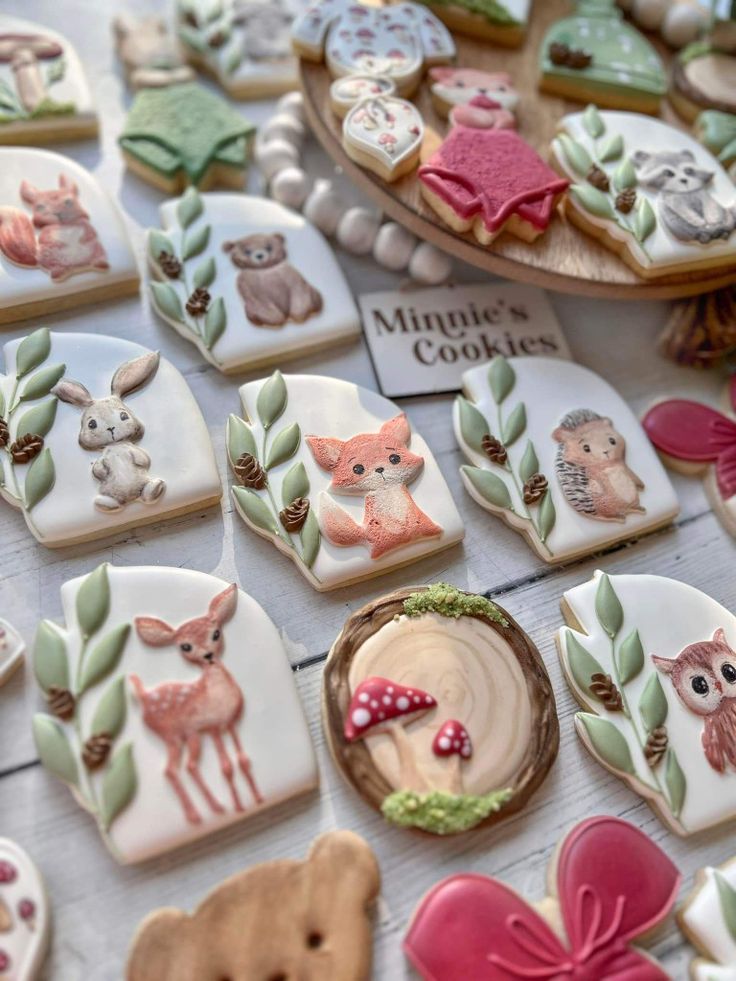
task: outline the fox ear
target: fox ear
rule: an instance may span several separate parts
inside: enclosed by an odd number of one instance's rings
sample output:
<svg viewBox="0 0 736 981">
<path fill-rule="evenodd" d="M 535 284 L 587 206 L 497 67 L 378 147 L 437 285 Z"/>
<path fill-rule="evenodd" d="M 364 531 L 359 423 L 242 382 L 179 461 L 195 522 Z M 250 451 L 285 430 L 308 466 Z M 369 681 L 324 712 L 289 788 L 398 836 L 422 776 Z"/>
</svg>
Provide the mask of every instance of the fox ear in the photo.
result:
<svg viewBox="0 0 736 981">
<path fill-rule="evenodd" d="M 665 658 L 652 654 L 651 659 L 657 670 L 666 675 L 671 675 L 676 663 L 676 659 Z"/>
<path fill-rule="evenodd" d="M 450 67 L 437 66 L 430 69 L 429 73 L 431 80 L 439 82 L 445 82 L 452 78 L 456 70 Z"/>
<path fill-rule="evenodd" d="M 209 605 L 209 614 L 220 626 L 231 619 L 235 612 L 238 598 L 237 585 L 233 583 L 212 599 Z"/>
<path fill-rule="evenodd" d="M 402 413 L 383 424 L 380 429 L 380 435 L 388 440 L 404 445 L 408 445 L 411 435 L 411 431 L 409 423 L 405 414 Z"/>
<path fill-rule="evenodd" d="M 167 646 L 174 641 L 176 630 L 164 621 L 154 617 L 136 617 L 134 620 L 136 630 L 141 640 L 146 644 L 150 646 L 159 647 Z"/>
<path fill-rule="evenodd" d="M 313 454 L 316 461 L 321 468 L 330 471 L 335 470 L 344 446 L 344 442 L 335 438 L 326 437 L 306 436 L 307 442 Z"/>
<path fill-rule="evenodd" d="M 21 198 L 27 203 L 31 205 L 34 205 L 40 191 L 24 179 L 21 184 L 20 191 Z"/>
<path fill-rule="evenodd" d="M 120 365 L 114 374 L 111 383 L 111 394 L 121 398 L 137 389 L 150 379 L 157 371 L 160 357 L 158 352 L 150 352 Z"/>
<path fill-rule="evenodd" d="M 93 400 L 87 388 L 79 382 L 69 379 L 63 379 L 53 387 L 52 392 L 63 402 L 82 408 L 86 407 L 92 404 Z"/>
<path fill-rule="evenodd" d="M 76 198 L 78 195 L 78 189 L 76 183 L 62 174 L 60 174 L 58 183 L 60 188 L 69 192 Z"/>
</svg>

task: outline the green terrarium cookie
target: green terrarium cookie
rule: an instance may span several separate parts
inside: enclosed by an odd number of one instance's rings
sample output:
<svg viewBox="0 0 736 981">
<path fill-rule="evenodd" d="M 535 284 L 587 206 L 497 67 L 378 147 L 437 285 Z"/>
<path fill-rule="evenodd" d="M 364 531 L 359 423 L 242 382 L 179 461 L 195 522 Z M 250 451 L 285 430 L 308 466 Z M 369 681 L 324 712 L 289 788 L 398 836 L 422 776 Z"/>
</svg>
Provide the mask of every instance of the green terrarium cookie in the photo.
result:
<svg viewBox="0 0 736 981">
<path fill-rule="evenodd" d="M 325 668 L 323 694 L 324 724 L 329 747 L 339 770 L 365 800 L 393 824 L 439 835 L 455 834 L 494 823 L 521 809 L 544 779 L 558 752 L 559 730 L 552 687 L 541 657 L 529 638 L 505 611 L 483 596 L 469 594 L 443 582 L 427 586 L 403 588 L 368 604 L 349 618 L 330 651 Z"/>
</svg>

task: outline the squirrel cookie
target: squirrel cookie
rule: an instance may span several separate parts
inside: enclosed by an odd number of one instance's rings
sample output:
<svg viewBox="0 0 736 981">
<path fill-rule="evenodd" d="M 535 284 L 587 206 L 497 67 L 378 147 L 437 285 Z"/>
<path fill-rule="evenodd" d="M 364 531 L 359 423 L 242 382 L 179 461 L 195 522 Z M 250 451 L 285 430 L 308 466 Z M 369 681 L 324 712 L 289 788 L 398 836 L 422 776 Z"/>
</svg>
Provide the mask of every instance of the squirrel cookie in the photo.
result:
<svg viewBox="0 0 736 981">
<path fill-rule="evenodd" d="M 732 859 L 719 868 L 707 867 L 698 872 L 695 886 L 678 912 L 678 923 L 691 944 L 697 949 L 699 956 L 690 963 L 690 976 L 693 981 L 731 981 L 736 971 L 736 859 Z"/>
<path fill-rule="evenodd" d="M 224 978 L 281 979 L 295 978 L 331 981 L 368 981 L 371 975 L 372 949 L 371 909 L 380 891 L 380 874 L 377 862 L 366 841 L 350 831 L 331 831 L 315 839 L 305 860 L 281 859 L 269 861 L 232 875 L 212 891 L 191 915 L 170 907 L 152 912 L 140 925 L 133 940 L 126 969 L 126 981 L 220 981 Z"/>
<path fill-rule="evenodd" d="M 22 512 L 29 530 L 40 543 L 52 548 L 87 541 L 216 504 L 221 496 L 221 487 L 207 429 L 197 404 L 182 376 L 167 360 L 137 344 L 105 335 L 51 332 L 44 328 L 4 346 L 5 374 L 0 376 L 0 497 Z"/>
<path fill-rule="evenodd" d="M 15 842 L 7 838 L 0 838 L 0 977 L 5 981 L 37 981 L 47 952 L 50 934 L 50 908 L 47 894 L 40 872 L 26 852 Z"/>
<path fill-rule="evenodd" d="M 512 981 L 535 978 L 558 979 L 573 977 L 578 981 L 668 981 L 670 975 L 639 945 L 647 941 L 671 913 L 681 884 L 681 875 L 663 851 L 638 828 L 615 817 L 597 816 L 577 824 L 562 840 L 548 871 L 548 898 L 534 906 L 498 879 L 475 873 L 453 875 L 437 884 L 425 895 L 414 915 L 403 944 L 406 955 L 424 981 L 457 981 L 470 978 L 486 981 Z"/>
<path fill-rule="evenodd" d="M 178 333 L 196 345 L 203 357 L 225 373 L 242 371 L 325 348 L 360 335 L 360 319 L 347 284 L 329 245 L 315 228 L 300 215 L 268 199 L 230 194 L 200 194 L 191 187 L 182 198 L 165 203 L 161 208 L 162 230 L 149 230 L 147 247 L 148 261 L 154 277 L 150 287 L 153 307 Z"/>
<path fill-rule="evenodd" d="M 382 94 L 361 99 L 345 116 L 343 124 L 343 146 L 348 156 L 361 166 L 375 173 L 388 182 L 393 182 L 416 168 L 424 136 L 424 125 L 422 116 L 412 102 L 389 94 Z"/>
<path fill-rule="evenodd" d="M 487 365 L 471 369 L 463 374 L 463 395 L 455 399 L 454 426 L 457 440 L 469 463 L 460 469 L 465 488 L 476 502 L 523 535 L 539 557 L 550 563 L 562 562 L 608 547 L 622 540 L 643 534 L 670 522 L 679 511 L 673 488 L 632 411 L 608 383 L 587 368 L 565 360 L 542 357 L 496 357 Z"/>
<path fill-rule="evenodd" d="M 573 693 L 584 710 L 574 718 L 578 734 L 593 757 L 643 797 L 671 830 L 684 837 L 732 819 L 736 814 L 736 693 L 736 617 L 704 593 L 676 580 L 650 575 L 607 575 L 599 571 L 592 580 L 565 592 L 561 604 L 568 627 L 559 630 L 557 642 L 563 669 Z"/>
<path fill-rule="evenodd" d="M 551 147 L 557 166 L 574 181 L 564 203 L 566 214 L 574 224 L 598 239 L 644 278 L 736 267 L 736 188 L 718 162 L 698 141 L 662 121 L 633 113 L 599 111 L 591 105 L 583 112 L 564 117 Z"/>
<path fill-rule="evenodd" d="M 65 141 L 94 137 L 98 130 L 97 114 L 82 64 L 75 50 L 64 36 L 42 25 L 0 14 L 0 144 L 32 144 Z"/>
<path fill-rule="evenodd" d="M 194 80 L 194 72 L 184 61 L 180 49 L 165 20 L 154 15 L 144 16 L 137 19 L 129 15 L 117 15 L 113 22 L 113 31 L 117 53 L 122 62 L 128 82 L 133 89 L 164 87 Z"/>
<path fill-rule="evenodd" d="M 278 370 L 268 379 L 248 383 L 239 388 L 244 418 L 231 414 L 227 429 L 227 453 L 235 479 L 232 494 L 236 510 L 251 529 L 269 540 L 292 561 L 315 589 L 329 590 L 380 574 L 458 543 L 465 535 L 461 519 L 431 450 L 419 434 L 413 433 L 406 415 L 387 399 L 347 381 L 316 375 L 282 375 Z"/>
<path fill-rule="evenodd" d="M 122 217 L 113 201 L 88 171 L 67 157 L 49 151 L 22 147 L 0 148 L 0 325 L 88 303 L 137 293 L 139 284 L 138 270 Z"/>
<path fill-rule="evenodd" d="M 122 863 L 138 862 L 196 839 L 317 786 L 316 763 L 283 642 L 264 610 L 237 586 L 200 572 L 166 567 L 113 567 L 104 563 L 85 576 L 63 584 L 61 592 L 65 629 L 45 619 L 37 629 L 33 671 L 47 701 L 49 714 L 36 714 L 33 719 L 34 740 L 43 766 L 68 785 L 83 808 L 97 821 L 101 835 L 115 858 Z"/>
<path fill-rule="evenodd" d="M 6 682 L 18 667 L 23 660 L 25 652 L 25 644 L 22 638 L 12 625 L 4 619 L 0 619 L 0 687 Z"/>
<path fill-rule="evenodd" d="M 517 47 L 523 44 L 532 0 L 421 0 L 440 18 L 451 31 L 488 41 L 507 47 Z"/>
<path fill-rule="evenodd" d="M 484 597 L 470 594 L 442 582 L 429 586 L 405 587 L 368 604 L 350 617 L 332 647 L 325 666 L 323 690 L 323 719 L 328 745 L 340 772 L 365 800 L 391 823 L 440 835 L 454 834 L 497 822 L 521 810 L 545 778 L 557 755 L 559 730 L 552 687 L 539 652 L 518 624 L 503 610 Z"/>
<path fill-rule="evenodd" d="M 736 113 L 736 20 L 724 19 L 716 24 L 705 38 L 686 47 L 675 59 L 669 93 L 670 100 L 680 115 L 689 122 L 693 122 L 702 110 L 709 109 L 729 113 Z"/>
</svg>

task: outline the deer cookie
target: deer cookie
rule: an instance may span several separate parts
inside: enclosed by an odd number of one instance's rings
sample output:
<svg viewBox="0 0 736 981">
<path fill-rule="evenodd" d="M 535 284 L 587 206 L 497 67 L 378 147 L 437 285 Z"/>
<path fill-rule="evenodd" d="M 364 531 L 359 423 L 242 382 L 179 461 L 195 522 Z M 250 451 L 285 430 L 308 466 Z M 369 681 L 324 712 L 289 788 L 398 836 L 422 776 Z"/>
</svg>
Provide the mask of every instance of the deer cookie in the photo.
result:
<svg viewBox="0 0 736 981">
<path fill-rule="evenodd" d="M 0 149 L 0 324 L 137 292 L 139 280 L 137 268 L 121 215 L 107 194 L 86 170 L 70 159 L 48 151 L 20 147 Z"/>
<path fill-rule="evenodd" d="M 148 260 L 154 279 L 150 288 L 154 308 L 176 331 L 196 345 L 203 357 L 227 374 L 298 356 L 360 335 L 360 319 L 347 283 L 329 246 L 320 233 L 301 216 L 270 200 L 242 195 L 201 194 L 192 188 L 181 198 L 161 206 L 162 229 L 148 231 Z"/>
<path fill-rule="evenodd" d="M 673 487 L 630 408 L 602 378 L 580 365 L 552 357 L 497 357 L 486 365 L 471 369 L 463 374 L 463 394 L 455 400 L 454 433 L 469 464 L 460 468 L 463 482 L 472 499 L 520 533 L 544 562 L 563 562 L 658 528 L 672 520 L 679 510 Z"/>
<path fill-rule="evenodd" d="M 323 719 L 329 749 L 342 774 L 361 796 L 391 823 L 439 835 L 450 835 L 493 824 L 520 810 L 543 781 L 557 754 L 559 731 L 552 688 L 539 653 L 518 624 L 502 609 L 484 597 L 467 593 L 440 582 L 429 587 L 406 587 L 370 603 L 350 616 L 329 652 L 324 674 Z"/>
<path fill-rule="evenodd" d="M 51 914 L 49 901 L 41 874 L 32 860 L 20 845 L 7 838 L 0 838 L 0 977 L 9 981 L 35 981 L 40 978 L 49 943 Z"/>
<path fill-rule="evenodd" d="M 184 61 L 181 51 L 165 20 L 156 16 L 145 16 L 137 19 L 128 15 L 117 15 L 113 22 L 113 32 L 118 55 L 123 65 L 129 84 L 134 89 L 164 87 L 194 80 L 194 72 Z"/>
<path fill-rule="evenodd" d="M 729 981 L 736 969 L 736 919 L 734 915 L 736 908 L 736 860 L 732 858 L 720 867 L 707 866 L 697 873 L 694 886 L 677 915 L 679 926 L 691 944 L 696 948 L 698 955 L 690 964 L 690 976 L 693 981 Z"/>
<path fill-rule="evenodd" d="M 110 851 L 122 863 L 137 862 L 202 836 L 316 786 L 316 764 L 284 647 L 275 627 L 258 604 L 235 586 L 203 573 L 163 567 L 116 568 L 105 564 L 61 587 L 65 628 L 43 620 L 37 632 L 33 658 L 35 675 L 49 708 L 33 718 L 34 739 L 43 766 L 70 786 L 79 802 L 93 816 Z"/>
<path fill-rule="evenodd" d="M 205 422 L 185 380 L 170 363 L 132 342 L 100 335 L 50 332 L 44 328 L 5 346 L 6 375 L 0 376 L 0 461 L 3 477 L 0 495 L 22 513 L 30 531 L 40 543 L 52 547 L 94 539 L 217 503 L 222 492 Z M 185 431 L 188 445 L 182 448 L 174 436 Z"/>
<path fill-rule="evenodd" d="M 269 378 L 240 387 L 243 418 L 231 414 L 227 430 L 228 456 L 235 480 L 232 492 L 235 508 L 250 528 L 273 542 L 293 562 L 316 590 L 327 590 L 378 574 L 460 542 L 464 532 L 461 519 L 429 447 L 392 403 L 372 392 L 342 380 L 312 375 L 283 375 L 277 371 Z"/>
</svg>

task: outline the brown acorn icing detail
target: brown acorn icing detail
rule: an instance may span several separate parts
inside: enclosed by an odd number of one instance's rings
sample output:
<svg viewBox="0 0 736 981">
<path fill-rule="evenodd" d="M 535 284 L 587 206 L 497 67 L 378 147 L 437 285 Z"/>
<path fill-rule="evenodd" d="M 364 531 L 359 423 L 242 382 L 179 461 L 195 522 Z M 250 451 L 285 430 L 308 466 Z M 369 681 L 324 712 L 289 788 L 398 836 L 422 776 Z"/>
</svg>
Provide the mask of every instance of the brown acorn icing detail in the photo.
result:
<svg viewBox="0 0 736 981">
<path fill-rule="evenodd" d="M 94 770 L 99 768 L 104 765 L 109 755 L 112 745 L 112 737 L 107 733 L 103 732 L 89 737 L 85 742 L 82 753 L 82 758 L 85 765 L 89 770 Z"/>
<path fill-rule="evenodd" d="M 590 692 L 597 697 L 609 711 L 623 711 L 623 704 L 621 694 L 617 687 L 610 676 L 602 673 L 596 673 L 591 676 Z"/>
<path fill-rule="evenodd" d="M 523 489 L 523 499 L 525 504 L 530 505 L 538 503 L 547 491 L 548 487 L 548 482 L 546 477 L 540 473 L 535 473 L 530 476 L 524 484 Z"/>
<path fill-rule="evenodd" d="M 615 201 L 615 206 L 617 210 L 627 215 L 633 208 L 636 201 L 636 192 L 634 188 L 626 188 L 617 194 Z"/>
<path fill-rule="evenodd" d="M 606 173 L 601 168 L 596 165 L 592 165 L 586 176 L 587 181 L 593 186 L 599 190 L 606 192 L 609 190 L 610 186 L 609 179 Z"/>
<path fill-rule="evenodd" d="M 486 433 L 482 438 L 481 444 L 484 451 L 491 462 L 501 465 L 505 465 L 507 458 L 507 450 L 500 440 Z"/>
<path fill-rule="evenodd" d="M 593 56 L 589 53 L 581 49 L 575 49 L 570 51 L 566 64 L 567 67 L 576 70 L 582 70 L 590 66 L 593 60 Z"/>
<path fill-rule="evenodd" d="M 170 279 L 178 279 L 182 270 L 182 263 L 172 254 L 165 251 L 160 251 L 158 257 L 158 264 L 164 274 Z"/>
<path fill-rule="evenodd" d="M 257 489 L 263 489 L 267 484 L 267 477 L 265 471 L 255 457 L 251 454 L 247 453 L 243 453 L 237 460 L 234 465 L 233 469 L 238 480 L 246 487 Z"/>
<path fill-rule="evenodd" d="M 649 766 L 653 768 L 660 762 L 666 751 L 668 746 L 668 738 L 666 726 L 662 725 L 652 730 L 648 737 L 644 750 L 644 753 Z"/>
<path fill-rule="evenodd" d="M 282 525 L 287 532 L 296 532 L 300 531 L 304 524 L 310 509 L 310 503 L 308 499 L 299 497 L 287 507 L 278 513 Z"/>
<path fill-rule="evenodd" d="M 187 312 L 192 316 L 199 316 L 204 315 L 207 311 L 211 298 L 209 291 L 203 287 L 198 287 L 193 292 L 185 304 Z"/>
<path fill-rule="evenodd" d="M 65 721 L 69 721 L 74 715 L 76 703 L 74 695 L 67 689 L 56 686 L 50 686 L 46 694 L 47 703 L 52 714 Z"/>
<path fill-rule="evenodd" d="M 550 60 L 554 65 L 567 67 L 574 70 L 581 70 L 590 66 L 593 60 L 592 55 L 581 49 L 571 49 L 567 44 L 559 42 L 554 42 L 549 45 L 548 52 L 548 56 Z"/>
<path fill-rule="evenodd" d="M 549 45 L 548 51 L 548 55 L 552 63 L 559 66 L 566 65 L 570 52 L 568 45 L 560 42 L 554 42 Z"/>
<path fill-rule="evenodd" d="M 44 444 L 44 440 L 42 436 L 31 434 L 26 434 L 15 440 L 10 446 L 9 451 L 14 463 L 19 464 L 27 464 L 37 456 L 43 448 Z"/>
<path fill-rule="evenodd" d="M 9 429 L 6 421 L 0 418 L 0 448 L 4 448 L 8 443 L 10 438 Z"/>
</svg>

